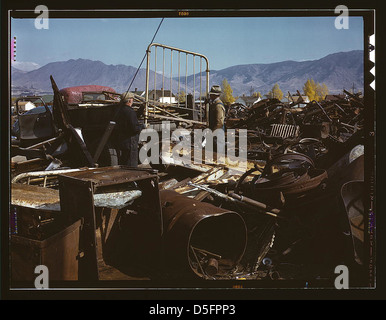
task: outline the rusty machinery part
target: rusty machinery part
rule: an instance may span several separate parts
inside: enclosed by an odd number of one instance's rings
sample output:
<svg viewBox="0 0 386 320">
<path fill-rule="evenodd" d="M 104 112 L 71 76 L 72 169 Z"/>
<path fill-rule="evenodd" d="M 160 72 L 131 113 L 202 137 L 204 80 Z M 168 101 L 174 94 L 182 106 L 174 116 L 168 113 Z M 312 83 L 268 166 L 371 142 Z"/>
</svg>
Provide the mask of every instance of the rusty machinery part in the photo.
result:
<svg viewBox="0 0 386 320">
<path fill-rule="evenodd" d="M 271 131 L 270 136 L 275 137 L 277 137 L 285 139 L 296 139 L 299 133 L 299 126 L 295 125 L 285 124 L 277 124 L 275 123 L 271 125 Z"/>
<path fill-rule="evenodd" d="M 252 182 L 254 182 L 253 186 L 256 191 L 277 192 L 281 192 L 284 194 L 294 194 L 303 193 L 313 189 L 320 185 L 323 181 L 327 179 L 327 172 L 322 169 L 316 169 L 313 160 L 309 157 L 303 154 L 295 153 L 297 154 L 285 154 L 277 156 L 267 163 L 261 176 L 257 179 Z M 288 168 L 282 169 L 277 172 L 272 173 L 272 167 L 284 163 L 289 164 Z"/>
<path fill-rule="evenodd" d="M 260 178 L 253 184 L 253 188 L 257 191 L 264 192 L 281 192 L 285 195 L 303 193 L 314 189 L 319 186 L 322 182 L 326 180 L 328 176 L 326 170 L 322 169 L 302 169 L 300 170 L 294 170 L 290 172 L 286 170 L 279 171 L 280 175 L 278 175 L 272 180 L 264 181 L 262 182 Z"/>
<path fill-rule="evenodd" d="M 30 239 L 37 240 L 44 240 L 56 234 L 66 227 L 66 223 L 58 210 L 38 209 L 24 206 L 12 205 L 11 208 L 12 215 L 15 217 L 11 226 L 11 233 Z"/>
<path fill-rule="evenodd" d="M 215 189 L 210 188 L 194 183 L 188 182 L 188 185 L 200 189 L 204 191 L 212 194 L 226 201 L 232 202 L 236 205 L 246 206 L 250 208 L 257 208 L 261 210 L 263 214 L 273 217 L 278 218 L 284 218 L 278 215 L 280 212 L 280 210 L 274 208 L 270 208 L 265 204 L 241 195 L 231 192 L 224 194 Z"/>
<path fill-rule="evenodd" d="M 30 238 L 16 234 L 10 235 L 10 254 L 12 263 L 11 276 L 11 282 L 22 283 L 28 287 L 33 286 L 33 281 L 37 275 L 34 272 L 37 265 L 43 265 L 47 267 L 49 271 L 49 279 L 53 281 L 73 281 L 80 280 L 78 277 L 78 272 L 80 268 L 80 261 L 83 253 L 80 246 L 81 230 L 83 226 L 81 220 L 78 220 L 73 223 L 60 230 L 47 238 L 39 240 Z"/>
<path fill-rule="evenodd" d="M 182 195 L 170 190 L 162 190 L 160 193 L 164 226 L 164 244 L 165 260 L 168 267 L 184 274 L 189 274 L 208 279 L 213 279 L 214 276 L 221 276 L 229 273 L 237 264 L 242 258 L 246 248 L 247 240 L 247 229 L 243 218 L 238 213 L 217 207 L 209 203 L 200 202 Z"/>
<path fill-rule="evenodd" d="M 257 171 L 261 172 L 261 175 L 257 176 L 253 179 L 254 183 L 258 178 L 262 177 L 266 178 L 272 171 L 273 166 L 285 163 L 286 164 L 292 164 L 292 165 L 296 164 L 296 167 L 300 167 L 301 164 L 306 163 L 308 167 L 314 167 L 314 163 L 312 159 L 304 154 L 297 153 L 295 154 L 285 154 L 279 155 L 268 161 L 267 162 L 263 170 L 257 167 L 252 168 L 244 173 L 237 182 L 235 188 L 236 193 L 239 191 L 244 180 L 252 173 Z M 289 178 L 285 176 L 282 178 L 286 179 Z M 300 161 L 300 166 L 299 164 Z"/>
<path fill-rule="evenodd" d="M 314 161 L 308 156 L 304 154 L 296 153 L 298 154 L 282 154 L 277 156 L 273 158 L 269 161 L 266 164 L 263 171 L 262 176 L 266 176 L 272 172 L 272 168 L 275 166 L 280 165 L 288 165 L 290 169 L 291 168 L 298 168 L 306 166 L 308 168 L 314 168 L 315 166 Z"/>
<path fill-rule="evenodd" d="M 328 179 L 327 170 L 315 168 L 311 158 L 302 154 L 295 153 L 297 154 L 285 154 L 277 156 L 270 161 L 268 161 L 261 174 L 254 177 L 249 183 L 244 186 L 242 191 L 252 195 L 263 194 L 267 195 L 270 194 L 297 195 L 305 193 L 316 188 Z M 244 179 L 251 173 L 261 169 L 253 168 L 245 173 L 240 179 L 236 185 L 235 192 L 238 193 L 241 191 L 241 185 Z M 277 171 L 273 172 L 272 167 L 282 164 L 285 164 L 290 166 L 282 168 Z"/>
<path fill-rule="evenodd" d="M 228 118 L 240 118 L 245 117 L 248 111 L 248 107 L 244 106 L 245 105 L 238 103 L 234 103 L 236 104 L 231 105 L 228 110 L 227 115 Z"/>
<path fill-rule="evenodd" d="M 235 192 L 238 193 L 242 184 L 246 177 L 247 177 L 254 172 L 258 171 L 262 173 L 262 169 L 255 166 L 255 167 L 250 169 L 243 174 L 237 181 L 235 187 Z"/>
<path fill-rule="evenodd" d="M 209 276 L 213 276 L 217 274 L 218 272 L 218 260 L 214 258 L 209 258 L 207 264 L 205 268 L 205 273 L 209 275 Z"/>
<path fill-rule="evenodd" d="M 353 257 L 356 263 L 360 265 L 365 265 L 366 261 L 366 256 L 365 252 L 366 248 L 365 223 L 370 220 L 369 211 L 365 210 L 365 187 L 364 183 L 365 179 L 365 171 L 364 154 L 363 154 L 351 161 L 345 166 L 340 168 L 334 178 L 334 185 L 336 185 L 345 213 L 348 233 L 351 235 L 352 241 L 352 247 Z"/>
<path fill-rule="evenodd" d="M 348 224 L 349 226 L 352 239 L 353 253 L 354 259 L 359 265 L 363 265 L 365 256 L 364 251 L 365 238 L 364 234 L 365 230 L 365 221 L 368 217 L 365 215 L 364 204 L 364 181 L 349 181 L 342 186 L 341 191 L 341 197 L 344 205 L 348 220 Z"/>
<path fill-rule="evenodd" d="M 298 142 L 287 146 L 284 151 L 284 154 L 293 153 L 300 153 L 309 155 L 314 161 L 317 158 L 321 155 L 326 153 L 328 149 L 324 146 L 323 142 L 318 139 L 314 138 L 303 138 Z"/>
<path fill-rule="evenodd" d="M 334 96 L 339 99 L 306 102 L 300 98 L 295 104 L 291 103 L 290 104 L 284 103 L 276 99 L 265 99 L 256 103 L 251 107 L 242 108 L 237 104 L 231 106 L 227 115 L 229 124 L 229 128 L 237 126 L 239 128 L 246 128 L 254 130 L 257 126 L 265 130 L 267 135 L 271 126 L 277 126 L 285 128 L 285 126 L 290 124 L 295 126 L 299 126 L 300 131 L 303 131 L 303 125 L 313 125 L 318 126 L 324 122 L 334 127 L 332 135 L 346 140 L 346 136 L 350 135 L 361 127 L 363 123 L 363 99 L 345 92 L 350 98 L 342 98 Z M 299 108 L 293 107 L 300 103 L 306 106 Z"/>
</svg>

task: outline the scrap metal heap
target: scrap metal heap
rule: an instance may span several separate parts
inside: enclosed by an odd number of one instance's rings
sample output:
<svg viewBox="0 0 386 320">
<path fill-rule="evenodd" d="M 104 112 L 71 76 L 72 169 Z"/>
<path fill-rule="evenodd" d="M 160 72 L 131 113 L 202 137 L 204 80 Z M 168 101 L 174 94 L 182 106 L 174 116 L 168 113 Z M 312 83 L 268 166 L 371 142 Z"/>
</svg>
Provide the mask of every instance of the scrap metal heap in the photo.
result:
<svg viewBox="0 0 386 320">
<path fill-rule="evenodd" d="M 363 101 L 359 96 L 346 92 L 347 99 L 320 102 L 312 101 L 303 107 L 297 104 L 285 104 L 275 99 L 264 99 L 250 108 L 234 105 L 228 111 L 227 128 L 248 129 L 248 170 L 244 173 L 231 170 L 230 166 L 213 163 L 190 166 L 171 164 L 152 169 L 118 166 L 94 167 L 97 158 L 91 156 L 98 148 L 97 144 L 91 153 L 74 132 L 73 120 L 68 117 L 60 99 L 56 97 L 56 106 L 62 120 L 59 125 L 70 138 L 74 166 L 52 170 L 17 172 L 12 179 L 11 242 L 13 281 L 25 281 L 33 277 L 33 267 L 38 259 L 51 266 L 56 280 L 83 280 L 87 281 L 137 279 L 292 279 L 333 279 L 335 265 L 344 264 L 350 266 L 350 279 L 362 281 L 365 267 L 368 262 L 364 228 L 367 217 L 363 205 L 364 158 L 363 151 Z M 56 264 L 59 251 L 64 264 Z M 36 251 L 34 256 L 26 254 L 31 247 Z"/>
<path fill-rule="evenodd" d="M 330 148 L 343 143 L 356 132 L 363 129 L 364 121 L 363 111 L 364 107 L 363 98 L 360 97 L 360 93 L 355 94 L 345 91 L 346 99 L 336 95 L 334 100 L 313 101 L 306 103 L 300 99 L 295 103 L 284 103 L 276 99 L 265 99 L 256 103 L 250 108 L 237 104 L 230 107 L 227 113 L 227 128 L 248 129 L 250 146 L 248 150 L 248 159 L 260 159 L 264 156 L 268 157 L 277 154 L 292 152 L 302 152 L 311 145 L 317 145 L 320 152 L 326 151 Z"/>
</svg>

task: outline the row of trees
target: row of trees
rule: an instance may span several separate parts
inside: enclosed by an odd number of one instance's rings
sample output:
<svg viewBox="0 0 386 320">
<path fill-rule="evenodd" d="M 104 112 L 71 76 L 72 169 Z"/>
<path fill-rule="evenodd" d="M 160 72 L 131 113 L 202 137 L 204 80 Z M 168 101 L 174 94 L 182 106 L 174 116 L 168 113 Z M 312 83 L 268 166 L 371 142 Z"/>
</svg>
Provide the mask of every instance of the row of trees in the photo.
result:
<svg viewBox="0 0 386 320">
<path fill-rule="evenodd" d="M 283 93 L 279 87 L 280 86 L 276 83 L 272 88 L 265 96 L 268 98 L 275 98 L 279 100 L 282 100 L 283 96 Z"/>
<path fill-rule="evenodd" d="M 326 84 L 314 83 L 316 82 L 312 79 L 308 79 L 303 88 L 304 94 L 307 95 L 310 101 L 314 100 L 319 101 L 324 99 L 325 97 L 329 92 L 328 88 L 327 88 Z"/>
<path fill-rule="evenodd" d="M 303 88 L 304 95 L 308 96 L 310 101 L 314 100 L 319 101 L 323 100 L 329 92 L 328 88 L 325 83 L 320 84 L 316 82 L 312 79 L 308 79 L 304 85 Z M 232 104 L 238 97 L 233 97 L 233 90 L 227 80 L 228 79 L 224 79 L 221 84 L 222 89 L 222 93 L 220 98 L 223 102 L 228 105 Z M 280 88 L 277 82 L 268 93 L 264 95 L 267 98 L 275 98 L 279 100 L 283 100 L 283 93 Z M 261 98 L 264 96 L 259 92 L 254 92 L 251 86 L 250 94 L 252 97 Z M 185 93 L 183 90 L 178 96 L 177 94 L 177 99 L 181 102 L 185 102 Z"/>
<path fill-rule="evenodd" d="M 320 84 L 321 83 L 316 82 L 312 79 L 308 79 L 304 85 L 303 88 L 304 95 L 308 97 L 310 101 L 314 100 L 319 101 L 323 100 L 329 92 L 328 86 L 324 83 Z M 223 93 L 221 96 L 221 99 L 224 103 L 229 105 L 233 103 L 237 98 L 232 95 L 233 91 L 231 87 L 225 78 L 222 83 Z M 272 88 L 265 96 L 267 98 L 275 98 L 282 101 L 284 95 L 280 88 L 277 82 Z M 253 92 L 252 87 L 249 94 L 252 96 L 258 98 L 258 97 L 262 98 L 261 92 Z"/>
</svg>

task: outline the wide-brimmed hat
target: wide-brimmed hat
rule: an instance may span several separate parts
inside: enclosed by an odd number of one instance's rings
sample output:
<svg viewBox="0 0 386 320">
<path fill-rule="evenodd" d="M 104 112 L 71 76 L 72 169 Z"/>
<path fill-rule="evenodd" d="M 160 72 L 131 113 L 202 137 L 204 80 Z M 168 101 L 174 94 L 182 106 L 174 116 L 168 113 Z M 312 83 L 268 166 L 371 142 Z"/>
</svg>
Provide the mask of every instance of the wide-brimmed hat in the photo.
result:
<svg viewBox="0 0 386 320">
<path fill-rule="evenodd" d="M 216 85 L 212 86 L 212 87 L 209 93 L 209 94 L 214 95 L 220 95 L 222 93 L 221 88 L 219 85 Z"/>
<path fill-rule="evenodd" d="M 127 100 L 132 99 L 134 98 L 134 94 L 131 92 L 125 92 L 127 93 L 123 93 L 121 96 L 121 101 L 129 101 Z"/>
</svg>

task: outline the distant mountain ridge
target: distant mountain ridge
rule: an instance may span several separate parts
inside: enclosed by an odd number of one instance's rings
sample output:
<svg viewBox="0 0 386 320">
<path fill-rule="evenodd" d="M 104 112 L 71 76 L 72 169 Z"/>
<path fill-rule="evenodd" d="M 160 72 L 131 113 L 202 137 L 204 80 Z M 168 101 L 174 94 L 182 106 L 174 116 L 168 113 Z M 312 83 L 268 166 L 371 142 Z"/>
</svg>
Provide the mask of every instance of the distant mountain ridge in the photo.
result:
<svg viewBox="0 0 386 320">
<path fill-rule="evenodd" d="M 331 93 L 338 93 L 345 89 L 350 89 L 354 85 L 355 90 L 363 91 L 364 82 L 363 59 L 363 50 L 354 50 L 354 51 L 334 53 L 317 60 L 304 61 L 300 62 L 292 61 L 284 61 L 275 63 L 236 65 L 220 70 L 210 70 L 210 85 L 221 84 L 224 78 L 228 81 L 232 88 L 234 97 L 244 94 L 248 95 L 252 92 L 259 92 L 264 95 L 277 83 L 285 95 L 289 91 L 294 94 L 298 90 L 302 93 L 304 84 L 310 77 L 317 82 L 326 84 Z M 32 71 L 24 72 L 12 67 L 12 86 L 17 87 L 33 88 L 37 90 L 50 92 L 52 89 L 50 81 L 50 74 L 54 78 L 59 88 L 82 85 L 95 84 L 109 86 L 121 93 L 127 90 L 137 70 L 135 67 L 123 65 L 107 65 L 100 61 L 94 61 L 86 59 L 71 59 L 67 61 L 53 62 Z M 129 90 L 144 90 L 146 81 L 146 69 L 140 69 Z M 157 89 L 161 89 L 163 82 L 166 90 L 170 90 L 170 78 L 157 76 L 156 81 Z M 194 76 L 191 75 L 187 77 L 189 90 L 194 87 L 198 93 L 200 85 L 198 75 L 195 75 L 195 86 L 193 82 Z M 178 83 L 177 79 L 173 78 L 172 83 L 173 94 L 177 91 Z M 154 89 L 154 72 L 150 71 L 151 82 L 149 88 Z M 185 83 L 181 86 L 181 90 L 185 90 Z"/>
<path fill-rule="evenodd" d="M 292 94 L 298 90 L 302 93 L 304 84 L 307 80 L 312 78 L 317 82 L 326 84 L 331 93 L 335 93 L 342 92 L 343 88 L 347 89 L 352 88 L 353 84 L 356 90 L 363 90 L 364 82 L 364 76 L 363 53 L 362 49 L 353 51 L 337 53 L 331 54 L 318 60 L 298 62 L 294 61 L 288 61 L 266 64 L 254 64 L 233 66 L 228 68 L 213 72 L 210 78 L 210 83 L 221 83 L 224 77 L 227 79 L 233 90 L 236 95 L 244 93 L 248 95 L 251 90 L 264 94 L 271 90 L 274 84 L 278 83 L 284 94 L 289 90 Z"/>
</svg>

